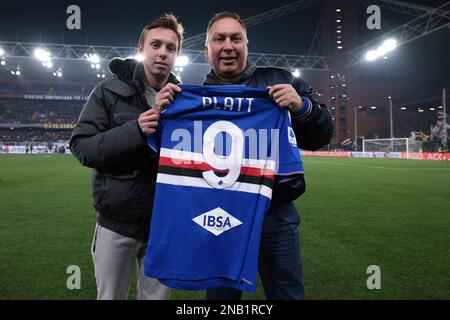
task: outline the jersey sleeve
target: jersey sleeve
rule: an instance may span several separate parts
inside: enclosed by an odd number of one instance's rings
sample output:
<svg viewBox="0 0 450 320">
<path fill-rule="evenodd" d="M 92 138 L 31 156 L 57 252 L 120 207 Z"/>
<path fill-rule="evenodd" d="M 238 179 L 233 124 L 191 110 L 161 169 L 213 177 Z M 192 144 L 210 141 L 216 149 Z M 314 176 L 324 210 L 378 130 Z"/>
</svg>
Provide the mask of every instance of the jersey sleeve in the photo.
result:
<svg viewBox="0 0 450 320">
<path fill-rule="evenodd" d="M 296 142 L 296 136 L 294 130 L 293 131 L 291 120 L 287 110 L 283 120 L 279 139 L 278 154 L 279 154 L 277 175 L 282 176 L 287 176 L 295 174 L 303 174 L 304 171 L 301 159 L 301 154 Z"/>
</svg>

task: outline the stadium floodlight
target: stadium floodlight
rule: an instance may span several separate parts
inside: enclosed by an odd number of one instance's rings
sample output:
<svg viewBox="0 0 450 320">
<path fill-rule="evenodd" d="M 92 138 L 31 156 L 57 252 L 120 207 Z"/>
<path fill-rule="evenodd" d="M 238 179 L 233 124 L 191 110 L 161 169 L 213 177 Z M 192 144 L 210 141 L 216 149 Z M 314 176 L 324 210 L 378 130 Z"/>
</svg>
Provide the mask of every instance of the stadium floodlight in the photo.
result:
<svg viewBox="0 0 450 320">
<path fill-rule="evenodd" d="M 61 78 L 63 74 L 61 69 L 56 70 L 58 71 L 53 72 L 53 75 L 58 78 Z"/>
<path fill-rule="evenodd" d="M 176 78 L 181 82 L 182 82 L 182 80 L 181 75 L 184 70 L 184 68 L 179 66 L 176 66 L 174 69 Z"/>
<path fill-rule="evenodd" d="M 0 56 L 3 56 L 5 52 L 4 51 L 1 47 L 0 49 Z"/>
<path fill-rule="evenodd" d="M 382 46 L 383 47 L 384 47 L 387 52 L 389 52 L 395 50 L 397 46 L 397 40 L 393 39 L 388 39 L 386 40 L 385 40 Z"/>
<path fill-rule="evenodd" d="M 391 38 L 386 40 L 385 40 L 382 45 L 380 45 L 377 49 L 373 50 L 369 50 L 366 54 L 365 59 L 370 62 L 377 60 L 379 57 L 383 57 L 383 59 L 387 59 L 388 58 L 386 54 L 396 49 L 397 45 L 397 40 Z"/>
<path fill-rule="evenodd" d="M 387 53 L 394 50 L 395 49 L 397 45 L 397 41 L 394 39 L 388 39 L 384 41 L 382 45 L 377 48 L 377 53 L 379 57 L 383 56 Z"/>
<path fill-rule="evenodd" d="M 180 82 L 181 80 L 181 75 L 184 70 L 184 68 L 189 62 L 189 57 L 185 56 L 179 56 L 176 58 L 175 65 L 175 75 Z"/>
<path fill-rule="evenodd" d="M 377 51 L 373 50 L 369 50 L 366 54 L 365 59 L 370 62 L 374 61 L 378 58 Z"/>
<path fill-rule="evenodd" d="M 178 67 L 184 67 L 184 66 L 188 65 L 189 61 L 189 57 L 187 56 L 178 56 L 176 59 L 175 66 Z"/>
<path fill-rule="evenodd" d="M 292 74 L 294 77 L 295 78 L 299 78 L 300 76 L 300 71 L 298 69 L 294 69 L 292 72 Z"/>
<path fill-rule="evenodd" d="M 101 66 L 100 63 L 100 59 L 98 55 L 96 54 L 85 54 L 86 58 L 90 64 L 91 68 L 99 70 Z"/>
<path fill-rule="evenodd" d="M 41 48 L 37 48 L 34 52 L 34 56 L 40 61 L 41 61 L 43 66 L 50 69 L 51 67 L 52 69 L 53 65 L 51 58 L 51 54 L 50 52 L 46 50 Z"/>
<path fill-rule="evenodd" d="M 136 54 L 133 58 L 139 62 L 141 62 L 145 59 L 144 58 L 139 52 L 138 54 Z"/>
<path fill-rule="evenodd" d="M 89 54 L 87 55 L 87 59 L 90 63 L 94 64 L 98 64 L 100 63 L 100 59 L 97 54 Z"/>
<path fill-rule="evenodd" d="M 144 56 L 143 56 L 139 53 L 135 54 L 137 55 L 131 56 L 127 56 L 126 59 L 133 59 L 139 62 L 142 62 L 144 60 Z"/>
<path fill-rule="evenodd" d="M 35 49 L 34 54 L 34 55 L 39 61 L 43 62 L 47 62 L 51 60 L 51 54 L 50 52 L 45 50 L 41 48 L 37 48 L 39 49 Z"/>
<path fill-rule="evenodd" d="M 41 64 L 45 67 L 49 68 L 49 69 L 53 67 L 53 63 L 50 61 L 46 61 L 48 62 L 44 62 Z"/>
<path fill-rule="evenodd" d="M 380 57 L 384 57 L 388 51 L 387 50 L 387 46 L 386 48 L 383 44 L 382 46 L 379 46 L 376 51 L 377 57 L 377 58 Z"/>
<path fill-rule="evenodd" d="M 4 66 L 5 64 L 6 66 L 6 61 L 4 60 L 3 59 L 0 63 L 0 65 Z"/>
</svg>

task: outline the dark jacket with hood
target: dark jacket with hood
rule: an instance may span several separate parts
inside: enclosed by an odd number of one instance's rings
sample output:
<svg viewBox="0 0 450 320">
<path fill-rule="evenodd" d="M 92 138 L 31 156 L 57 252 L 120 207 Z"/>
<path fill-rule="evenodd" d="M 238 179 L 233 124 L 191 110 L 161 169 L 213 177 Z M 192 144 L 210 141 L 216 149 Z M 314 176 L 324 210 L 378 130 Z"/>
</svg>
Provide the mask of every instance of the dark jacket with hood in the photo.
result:
<svg viewBox="0 0 450 320">
<path fill-rule="evenodd" d="M 157 169 L 157 158 L 152 155 L 140 130 L 137 120 L 140 114 L 150 109 L 145 97 L 145 76 L 143 64 L 131 59 L 115 59 L 110 62 L 109 69 L 115 78 L 99 83 L 91 94 L 81 114 L 70 140 L 70 148 L 75 157 L 85 166 L 92 168 L 92 182 L 93 204 L 98 213 L 97 220 L 100 225 L 125 236 L 140 239 L 144 241 L 148 239 Z M 168 82 L 179 83 L 175 76 L 171 74 Z"/>
<path fill-rule="evenodd" d="M 293 87 L 302 98 L 304 106 L 301 112 L 297 114 L 292 114 L 292 124 L 296 137 L 298 147 L 304 150 L 317 150 L 326 145 L 330 142 L 334 131 L 334 127 L 331 115 L 326 105 L 318 103 L 314 98 L 312 88 L 299 78 L 294 78 L 291 73 L 283 69 L 270 67 L 266 68 L 258 68 L 253 64 L 247 62 L 247 67 L 241 77 L 232 84 L 239 85 L 244 85 L 255 88 L 265 88 L 270 85 L 281 84 L 291 84 Z M 274 186 L 272 201 L 272 205 L 280 205 L 289 203 L 297 198 L 304 193 L 306 186 L 305 181 L 303 176 L 299 176 L 294 179 L 282 182 L 278 181 Z M 221 85 L 220 81 L 212 70 L 205 78 L 204 85 Z"/>
</svg>

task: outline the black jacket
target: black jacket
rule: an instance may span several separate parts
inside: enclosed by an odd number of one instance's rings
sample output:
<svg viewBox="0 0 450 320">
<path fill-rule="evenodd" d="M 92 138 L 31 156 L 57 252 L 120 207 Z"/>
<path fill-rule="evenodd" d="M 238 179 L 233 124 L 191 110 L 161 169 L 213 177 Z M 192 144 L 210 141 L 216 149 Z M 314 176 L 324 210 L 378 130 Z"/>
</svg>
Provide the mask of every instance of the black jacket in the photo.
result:
<svg viewBox="0 0 450 320">
<path fill-rule="evenodd" d="M 81 114 L 70 140 L 70 147 L 75 157 L 85 166 L 92 168 L 92 183 L 93 203 L 98 214 L 97 218 L 99 224 L 122 235 L 147 241 L 149 231 L 157 169 L 157 158 L 153 157 L 139 128 L 137 121 L 138 116 L 150 108 L 147 103 L 144 94 L 145 89 L 143 64 L 131 59 L 113 59 L 109 67 L 115 78 L 99 83 L 91 94 Z M 179 82 L 172 74 L 168 80 L 173 83 Z"/>
<path fill-rule="evenodd" d="M 334 131 L 334 127 L 331 115 L 326 105 L 318 103 L 314 98 L 312 88 L 299 78 L 294 78 L 292 74 L 285 70 L 271 67 L 265 68 L 258 68 L 249 62 L 241 78 L 237 80 L 234 84 L 257 88 L 265 88 L 270 85 L 281 84 L 291 84 L 300 96 L 308 98 L 310 102 L 307 112 L 300 116 L 292 115 L 292 124 L 297 140 L 297 144 L 301 149 L 314 151 L 319 149 L 329 143 L 332 137 Z M 275 183 L 273 191 L 272 204 L 278 205 L 288 203 L 298 198 L 305 191 L 306 185 L 303 175 L 283 183 Z M 206 77 L 203 85 L 219 85 L 221 84 L 212 70 Z"/>
</svg>

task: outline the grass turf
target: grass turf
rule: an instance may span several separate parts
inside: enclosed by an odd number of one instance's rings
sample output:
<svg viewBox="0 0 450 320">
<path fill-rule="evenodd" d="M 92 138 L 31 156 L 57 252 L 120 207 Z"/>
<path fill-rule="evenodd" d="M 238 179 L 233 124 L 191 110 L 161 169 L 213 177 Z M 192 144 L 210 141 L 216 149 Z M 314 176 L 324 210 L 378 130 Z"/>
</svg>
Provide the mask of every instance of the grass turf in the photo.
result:
<svg viewBox="0 0 450 320">
<path fill-rule="evenodd" d="M 450 162 L 379 159 L 357 159 L 305 157 L 304 163 L 307 180 L 307 192 L 295 203 L 302 215 L 301 235 L 307 299 L 450 299 Z M 0 155 L 0 299 L 95 299 L 96 293 L 90 247 L 95 221 L 90 192 L 90 170 L 80 166 L 72 156 Z M 68 290 L 65 284 L 69 275 L 65 271 L 70 264 L 81 267 L 81 290 Z M 369 265 L 378 265 L 381 269 L 381 290 L 368 290 L 366 284 L 369 275 L 366 271 Z M 204 299 L 204 291 L 184 291 L 172 290 L 172 299 Z M 245 299 L 263 299 L 264 295 L 260 284 L 256 294 L 244 294 Z M 135 280 L 130 291 L 130 300 L 135 297 Z"/>
</svg>

